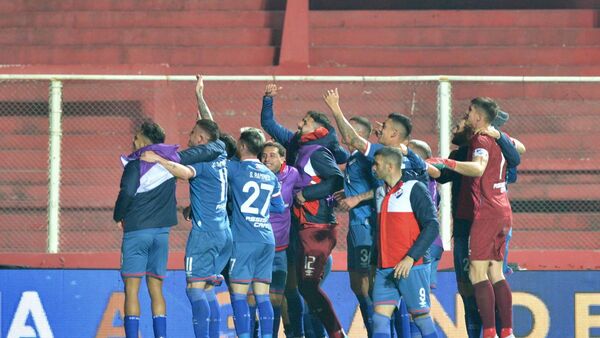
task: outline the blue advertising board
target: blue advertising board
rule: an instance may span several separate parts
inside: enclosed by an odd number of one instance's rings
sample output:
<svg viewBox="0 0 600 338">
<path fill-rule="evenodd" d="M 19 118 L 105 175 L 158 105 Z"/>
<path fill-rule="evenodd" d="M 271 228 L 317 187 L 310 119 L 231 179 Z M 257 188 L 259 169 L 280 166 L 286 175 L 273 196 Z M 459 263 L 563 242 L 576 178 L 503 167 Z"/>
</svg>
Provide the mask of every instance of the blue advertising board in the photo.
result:
<svg viewBox="0 0 600 338">
<path fill-rule="evenodd" d="M 0 337 L 57 337 L 64 338 L 99 337 L 124 337 L 124 331 L 122 326 L 123 284 L 118 271 L 108 270 L 0 270 Z M 600 336 L 600 271 L 558 272 L 525 272 L 514 273 L 509 279 L 513 293 L 515 336 L 520 337 L 532 337 L 580 338 Z M 453 272 L 440 272 L 438 278 L 438 286 L 432 298 L 432 315 L 437 323 L 439 337 L 466 337 L 463 316 L 462 304 L 457 292 Z M 170 337 L 193 337 L 190 306 L 185 293 L 185 277 L 182 271 L 169 271 L 164 287 L 168 313 L 168 333 Z M 357 303 L 351 292 L 347 272 L 332 272 L 323 287 L 331 299 L 346 330 L 351 337 L 366 337 Z M 218 289 L 222 312 L 222 337 L 234 337 L 232 314 L 226 289 L 222 287 Z M 153 337 L 149 299 L 144 286 L 140 292 L 141 310 L 140 337 Z"/>
</svg>

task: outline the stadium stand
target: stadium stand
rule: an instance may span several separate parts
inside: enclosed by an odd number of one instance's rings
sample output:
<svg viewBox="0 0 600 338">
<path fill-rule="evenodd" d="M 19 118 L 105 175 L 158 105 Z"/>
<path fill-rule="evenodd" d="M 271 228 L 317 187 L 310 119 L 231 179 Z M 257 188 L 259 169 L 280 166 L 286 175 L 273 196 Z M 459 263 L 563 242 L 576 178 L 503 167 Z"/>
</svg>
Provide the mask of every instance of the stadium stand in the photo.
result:
<svg viewBox="0 0 600 338">
<path fill-rule="evenodd" d="M 465 1 L 456 1 L 451 9 L 441 1 L 409 1 L 395 7 L 388 1 L 349 1 L 336 6 L 322 1 L 299 1 L 286 3 L 272 0 L 144 1 L 60 1 L 0 0 L 0 61 L 3 73 L 194 74 L 200 70 L 206 74 L 394 75 L 450 74 L 489 75 L 600 75 L 600 30 L 598 26 L 598 1 L 509 1 L 496 1 L 494 8 Z M 509 190 L 515 213 L 515 235 L 513 249 L 596 249 L 599 240 L 600 190 L 591 188 L 599 183 L 600 154 L 597 145 L 600 140 L 590 123 L 600 105 L 600 92 L 583 84 L 494 84 L 462 83 L 453 87 L 453 99 L 460 103 L 482 94 L 496 98 L 512 115 L 506 130 L 521 140 L 528 150 L 520 167 L 519 182 Z M 178 136 L 178 142 L 185 145 L 191 116 L 182 114 L 169 91 L 144 99 L 124 88 L 117 97 L 89 97 L 76 91 L 64 105 L 63 169 L 61 199 L 61 246 L 63 251 L 114 250 L 119 246 L 120 233 L 114 231 L 111 215 L 121 173 L 114 155 L 128 152 L 134 125 L 149 114 Z M 47 104 L 43 99 L 32 101 L 17 93 L 0 101 L 0 160 L 2 171 L 21 172 L 19 179 L 0 178 L 0 252 L 45 251 L 47 189 L 48 133 Z M 223 116 L 228 132 L 247 124 L 238 118 L 259 110 L 259 97 L 228 101 L 228 108 L 238 114 Z M 436 136 L 421 136 L 437 121 L 434 113 L 415 122 L 414 134 L 435 146 Z M 349 99 L 343 102 L 358 111 L 370 108 L 362 101 Z M 297 97 L 312 97 L 312 89 L 297 88 Z M 182 185 L 178 190 L 178 199 L 185 203 L 188 190 Z M 305 106 L 322 106 L 318 95 Z M 284 124 L 293 125 L 296 116 L 285 116 Z M 393 93 L 387 93 L 385 100 L 402 101 Z M 547 115 L 549 107 L 565 115 Z M 211 91 L 232 90 L 215 84 Z M 107 149 L 102 141 L 109 137 L 113 146 Z M 134 118 L 119 117 L 119 111 L 125 111 Z M 164 117 L 177 112 L 177 120 Z M 171 243 L 181 249 L 185 242 Z M 174 231 L 188 232 L 182 225 Z M 26 229 L 26 236 L 13 235 Z M 297 5 L 301 12 L 289 12 Z"/>
</svg>

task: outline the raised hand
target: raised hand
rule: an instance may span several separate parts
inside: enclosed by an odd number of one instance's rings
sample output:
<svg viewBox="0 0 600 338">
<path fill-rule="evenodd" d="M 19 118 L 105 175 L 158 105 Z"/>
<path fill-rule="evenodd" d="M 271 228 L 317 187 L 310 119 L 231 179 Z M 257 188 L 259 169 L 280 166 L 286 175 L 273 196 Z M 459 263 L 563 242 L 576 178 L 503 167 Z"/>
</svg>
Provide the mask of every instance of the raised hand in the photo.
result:
<svg viewBox="0 0 600 338">
<path fill-rule="evenodd" d="M 197 81 L 196 85 L 195 90 L 197 96 L 202 96 L 203 94 L 204 86 L 203 82 L 203 78 L 201 74 L 197 74 L 196 77 Z"/>
<path fill-rule="evenodd" d="M 339 107 L 339 95 L 337 87 L 333 90 L 328 90 L 323 96 L 324 100 L 329 107 L 330 109 L 334 110 Z"/>
<path fill-rule="evenodd" d="M 500 139 L 501 135 L 500 131 L 495 128 L 496 127 L 490 126 L 487 128 L 481 129 L 476 132 L 476 134 L 485 135 L 489 136 L 495 139 Z"/>
<path fill-rule="evenodd" d="M 278 88 L 276 84 L 270 83 L 272 84 L 267 84 L 265 90 L 265 96 L 268 96 L 273 97 L 277 95 L 277 90 L 282 88 Z"/>
</svg>

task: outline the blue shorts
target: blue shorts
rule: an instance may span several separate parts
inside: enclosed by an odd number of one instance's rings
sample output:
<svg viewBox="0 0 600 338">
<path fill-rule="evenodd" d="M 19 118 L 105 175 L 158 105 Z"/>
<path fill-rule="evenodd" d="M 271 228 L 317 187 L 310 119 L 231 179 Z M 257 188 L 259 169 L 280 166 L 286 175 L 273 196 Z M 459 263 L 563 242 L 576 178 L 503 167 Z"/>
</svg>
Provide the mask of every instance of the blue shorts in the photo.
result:
<svg viewBox="0 0 600 338">
<path fill-rule="evenodd" d="M 212 282 L 217 282 L 219 279 L 219 275 L 226 265 L 231 255 L 233 242 L 231 232 L 229 228 L 217 231 L 200 231 L 191 229 L 186 246 L 185 259 L 185 269 L 188 282 L 199 282 L 203 281 Z"/>
<path fill-rule="evenodd" d="M 406 303 L 408 311 L 412 314 L 420 314 L 429 313 L 430 309 L 429 282 L 430 268 L 429 264 L 422 264 L 412 268 L 409 274 L 408 278 L 402 278 L 398 279 L 394 278 L 394 268 L 378 269 L 377 268 L 373 290 L 373 301 L 375 306 L 380 305 L 392 305 L 397 306 L 401 297 Z"/>
<path fill-rule="evenodd" d="M 272 271 L 274 272 L 277 271 L 283 271 L 287 272 L 288 270 L 288 266 L 287 255 L 286 250 L 282 250 L 280 251 L 276 251 L 274 255 Z"/>
<path fill-rule="evenodd" d="M 285 286 L 287 277 L 287 255 L 286 250 L 275 252 L 273 264 L 272 277 L 270 288 L 270 293 L 283 294 L 285 290 Z"/>
<path fill-rule="evenodd" d="M 230 261 L 229 279 L 232 283 L 245 284 L 256 281 L 270 284 L 272 275 L 275 252 L 275 248 L 274 244 L 270 244 L 251 242 L 238 242 L 234 243 L 233 252 Z"/>
<path fill-rule="evenodd" d="M 469 233 L 471 222 L 463 220 L 455 220 L 455 228 L 459 228 L 462 230 L 455 231 L 454 238 L 454 245 L 453 252 L 454 266 L 457 282 L 463 282 L 470 283 L 469 272 L 469 266 L 470 262 L 469 257 Z"/>
<path fill-rule="evenodd" d="M 121 254 L 121 274 L 123 278 L 140 277 L 146 275 L 161 279 L 165 278 L 168 256 L 168 247 L 170 227 L 155 228 L 143 229 L 124 233 L 122 241 Z"/>
<path fill-rule="evenodd" d="M 347 258 L 348 270 L 355 271 L 370 271 L 371 261 L 371 257 L 373 250 L 373 238 L 371 226 L 368 224 L 350 224 L 347 236 Z"/>
</svg>

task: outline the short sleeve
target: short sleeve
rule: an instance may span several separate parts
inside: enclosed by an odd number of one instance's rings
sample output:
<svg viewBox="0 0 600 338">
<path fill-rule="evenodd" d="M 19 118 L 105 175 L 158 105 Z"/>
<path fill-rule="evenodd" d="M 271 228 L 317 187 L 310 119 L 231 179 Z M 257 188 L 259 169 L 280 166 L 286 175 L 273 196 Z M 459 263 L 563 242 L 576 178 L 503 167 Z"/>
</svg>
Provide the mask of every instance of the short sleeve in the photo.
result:
<svg viewBox="0 0 600 338">
<path fill-rule="evenodd" d="M 479 157 L 488 157 L 490 150 L 492 146 L 496 142 L 493 142 L 491 137 L 483 136 L 481 135 L 477 135 L 473 137 L 471 144 L 471 148 L 473 152 L 472 154 L 472 158 Z"/>
<path fill-rule="evenodd" d="M 367 147 L 364 154 L 365 156 L 366 157 L 372 161 L 374 160 L 375 153 L 380 149 L 383 148 L 383 145 L 378 143 L 377 144 L 373 144 L 373 143 L 367 141 Z"/>
</svg>

